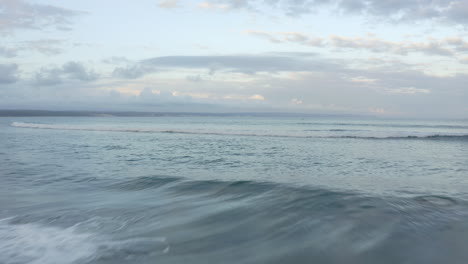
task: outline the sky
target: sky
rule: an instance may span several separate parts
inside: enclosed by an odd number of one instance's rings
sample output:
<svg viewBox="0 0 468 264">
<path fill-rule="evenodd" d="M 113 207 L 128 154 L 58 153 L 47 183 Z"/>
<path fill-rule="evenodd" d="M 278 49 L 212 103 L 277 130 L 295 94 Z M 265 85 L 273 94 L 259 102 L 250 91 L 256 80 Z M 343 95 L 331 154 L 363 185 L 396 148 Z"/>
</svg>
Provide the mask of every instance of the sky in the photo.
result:
<svg viewBox="0 0 468 264">
<path fill-rule="evenodd" d="M 290 112 L 299 113 L 369 115 L 387 117 L 468 118 L 468 0 L 143 0 L 137 1 L 79 0 L 0 0 L 0 109 L 80 110 L 182 112 Z"/>
</svg>

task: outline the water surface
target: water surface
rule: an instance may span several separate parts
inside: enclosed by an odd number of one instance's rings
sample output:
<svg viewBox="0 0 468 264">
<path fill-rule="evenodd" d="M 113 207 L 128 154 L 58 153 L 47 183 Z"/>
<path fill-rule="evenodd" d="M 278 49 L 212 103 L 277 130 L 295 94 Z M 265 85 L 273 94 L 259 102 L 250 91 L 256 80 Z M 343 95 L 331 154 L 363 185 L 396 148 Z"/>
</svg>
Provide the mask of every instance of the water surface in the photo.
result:
<svg viewBox="0 0 468 264">
<path fill-rule="evenodd" d="M 203 117 L 169 117 L 105 117 L 68 117 L 0 118 L 0 263 L 296 263 L 466 263 L 468 256 L 465 246 L 468 242 L 468 121 L 390 120 L 319 118 Z"/>
</svg>

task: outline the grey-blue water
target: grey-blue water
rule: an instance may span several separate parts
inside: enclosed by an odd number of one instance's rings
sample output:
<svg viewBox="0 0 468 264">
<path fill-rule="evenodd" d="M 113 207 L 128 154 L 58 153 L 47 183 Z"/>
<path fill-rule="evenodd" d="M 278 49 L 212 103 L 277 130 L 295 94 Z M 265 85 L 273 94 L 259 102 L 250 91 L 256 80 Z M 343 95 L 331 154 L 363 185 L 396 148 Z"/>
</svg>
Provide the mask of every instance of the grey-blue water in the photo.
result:
<svg viewBox="0 0 468 264">
<path fill-rule="evenodd" d="M 436 121 L 305 118 L 207 117 L 183 117 L 124 118 L 120 117 L 0 118 L 0 264 L 43 263 L 303 263 L 468 263 L 468 125 L 467 121 Z"/>
</svg>

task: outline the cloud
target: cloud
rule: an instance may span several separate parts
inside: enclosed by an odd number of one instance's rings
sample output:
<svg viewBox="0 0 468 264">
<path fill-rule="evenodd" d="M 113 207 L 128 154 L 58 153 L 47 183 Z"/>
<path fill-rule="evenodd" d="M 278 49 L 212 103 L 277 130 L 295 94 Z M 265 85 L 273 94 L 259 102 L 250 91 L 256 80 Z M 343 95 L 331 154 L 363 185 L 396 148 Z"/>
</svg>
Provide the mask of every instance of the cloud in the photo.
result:
<svg viewBox="0 0 468 264">
<path fill-rule="evenodd" d="M 60 46 L 65 42 L 63 40 L 53 39 L 41 39 L 39 40 L 29 41 L 25 41 L 19 44 L 20 45 L 19 49 L 22 50 L 31 50 L 36 51 L 45 55 L 57 55 L 63 52 L 63 50 Z"/>
<path fill-rule="evenodd" d="M 14 83 L 18 80 L 17 75 L 18 69 L 18 65 L 14 64 L 0 64 L 0 85 L 3 84 L 9 84 Z"/>
<path fill-rule="evenodd" d="M 358 77 L 354 77 L 350 78 L 350 81 L 354 83 L 367 84 L 373 84 L 377 82 L 378 81 L 377 79 L 373 79 L 367 78 L 363 76 L 356 76 Z"/>
<path fill-rule="evenodd" d="M 0 56 L 3 57 L 8 58 L 12 58 L 17 56 L 17 49 L 13 48 L 3 47 L 0 46 Z"/>
<path fill-rule="evenodd" d="M 167 91 L 161 91 L 148 87 L 146 87 L 141 90 L 139 94 L 139 98 L 142 100 L 149 101 L 161 101 L 161 100 L 165 101 L 169 100 L 174 99 L 175 96 L 171 93 Z"/>
<path fill-rule="evenodd" d="M 84 81 L 93 81 L 97 79 L 99 75 L 92 71 L 87 70 L 81 63 L 71 61 L 67 63 L 62 66 L 62 72 L 66 75 L 67 75 L 72 79 L 74 79 Z"/>
<path fill-rule="evenodd" d="M 431 93 L 431 91 L 427 89 L 420 89 L 412 87 L 408 87 L 406 88 L 402 88 L 392 89 L 388 91 L 389 93 L 398 94 L 427 94 Z"/>
<path fill-rule="evenodd" d="M 22 0 L 2 0 L 0 3 L 0 33 L 12 33 L 19 29 L 25 29 L 40 30 L 51 27 L 61 30 L 69 30 L 72 23 L 72 19 L 77 16 L 84 14 L 84 12 L 80 12 L 50 5 L 32 3 Z"/>
<path fill-rule="evenodd" d="M 48 104 L 59 105 L 64 109 L 108 109 L 139 111 L 216 111 L 246 111 L 252 107 L 264 111 L 293 111 L 297 112 L 367 114 L 382 108 L 386 114 L 393 115 L 399 113 L 409 116 L 444 117 L 466 116 L 466 102 L 468 98 L 468 90 L 466 86 L 468 75 L 434 76 L 404 67 L 396 67 L 381 68 L 377 67 L 363 68 L 351 67 L 353 60 L 332 63 L 326 58 L 322 58 L 313 54 L 292 53 L 268 53 L 255 55 L 203 56 L 185 56 L 159 57 L 148 60 L 156 63 L 151 66 L 158 69 L 171 71 L 167 78 L 163 75 L 142 80 L 116 80 L 104 79 L 98 82 L 82 81 L 91 78 L 81 78 L 82 74 L 92 72 L 83 67 L 60 66 L 44 68 L 37 72 L 38 77 L 36 82 L 19 82 L 3 86 L 0 90 L 0 101 L 2 106 L 39 106 Z M 212 62 L 217 62 L 219 73 L 201 82 L 187 80 L 184 68 L 195 69 L 208 69 Z M 264 74 L 246 75 L 241 73 L 250 71 L 255 72 L 271 71 L 275 74 Z M 217 104 L 216 108 L 188 103 L 192 100 L 198 104 Z M 38 81 L 42 82 L 42 89 L 37 89 Z M 197 74 L 202 71 L 193 70 L 191 74 Z M 82 72 L 75 75 L 70 72 Z"/>
<path fill-rule="evenodd" d="M 417 52 L 423 53 L 429 55 L 450 56 L 454 55 L 454 51 L 448 47 L 446 42 L 442 41 L 432 40 L 425 42 L 414 43 L 410 42 L 396 42 L 386 41 L 373 36 L 351 38 L 333 35 L 329 39 L 329 45 L 336 48 L 353 49 L 362 49 L 377 53 L 386 52 L 403 55 L 410 53 Z"/>
<path fill-rule="evenodd" d="M 245 33 L 266 39 L 273 43 L 283 43 L 287 42 L 300 44 L 309 46 L 318 47 L 323 45 L 323 39 L 314 37 L 310 37 L 304 34 L 297 32 L 287 32 L 269 33 L 264 31 L 248 30 Z"/>
<path fill-rule="evenodd" d="M 186 79 L 192 82 L 199 82 L 203 81 L 203 79 L 200 75 L 200 74 L 196 75 L 190 75 L 186 76 Z"/>
<path fill-rule="evenodd" d="M 86 69 L 82 64 L 78 62 L 71 61 L 64 64 L 60 67 L 46 68 L 42 68 L 36 72 L 35 77 L 35 83 L 39 85 L 56 85 L 61 83 L 65 80 L 88 82 L 94 81 L 98 79 L 99 75 L 93 71 Z"/>
<path fill-rule="evenodd" d="M 448 56 L 453 57 L 459 53 L 468 53 L 468 42 L 462 38 L 458 37 L 439 39 L 430 38 L 423 42 L 412 42 L 408 41 L 402 42 L 394 42 L 381 39 L 372 34 L 362 37 L 348 37 L 336 35 L 332 35 L 325 39 L 317 37 L 311 37 L 299 32 L 281 32 L 271 33 L 262 31 L 246 30 L 247 34 L 263 38 L 274 43 L 294 43 L 306 46 L 315 47 L 323 47 L 334 48 L 340 50 L 352 49 L 359 50 L 363 50 L 376 53 L 391 53 L 399 55 L 406 55 L 410 53 L 422 53 L 426 55 Z"/>
<path fill-rule="evenodd" d="M 467 24 L 468 22 L 468 1 L 464 0 L 461 0 L 457 1 L 449 1 L 450 3 L 448 8 L 445 12 L 445 13 L 448 19 L 452 21 L 461 24 Z"/>
<path fill-rule="evenodd" d="M 468 75 L 461 75 L 443 77 L 433 76 L 416 71 L 391 71 L 375 69 L 356 69 L 348 71 L 324 72 L 304 72 L 290 73 L 294 76 L 289 77 L 285 75 L 272 76 L 251 84 L 250 88 L 265 96 L 272 105 L 288 107 L 304 111 L 363 114 L 368 113 L 371 107 L 384 109 L 387 114 L 397 115 L 434 117 L 461 116 L 467 116 L 460 111 L 465 108 L 468 97 L 468 90 L 464 83 L 468 81 Z M 366 76 L 361 78 L 377 81 L 374 82 L 352 82 L 352 76 Z M 264 83 L 269 83 L 269 87 L 262 88 Z"/>
<path fill-rule="evenodd" d="M 9 58 L 15 57 L 24 52 L 36 52 L 40 53 L 44 55 L 51 56 L 60 54 L 63 52 L 63 48 L 61 46 L 64 42 L 63 40 L 51 39 L 38 39 L 40 40 L 28 41 L 23 41 L 15 43 L 14 47 L 0 47 L 0 56 L 4 57 Z"/>
<path fill-rule="evenodd" d="M 254 100 L 263 101 L 265 100 L 264 96 L 263 96 L 259 94 L 255 94 L 247 98 L 250 100 Z"/>
<path fill-rule="evenodd" d="M 263 38 L 268 40 L 269 41 L 273 43 L 282 43 L 283 41 L 277 38 L 271 34 L 263 31 L 251 30 L 247 30 L 246 32 L 247 34 Z"/>
<path fill-rule="evenodd" d="M 445 41 L 448 45 L 452 45 L 457 51 L 464 52 L 468 52 L 468 41 L 465 40 L 459 37 L 453 37 L 451 38 L 446 38 Z"/>
<path fill-rule="evenodd" d="M 118 67 L 113 70 L 112 76 L 114 77 L 128 79 L 136 79 L 144 76 L 145 75 L 156 71 L 155 67 L 151 65 L 145 64 L 133 64 L 131 65 L 127 65 L 123 67 Z"/>
<path fill-rule="evenodd" d="M 62 72 L 60 68 L 53 68 L 49 69 L 45 68 L 40 68 L 35 74 L 35 83 L 39 85 L 56 85 L 62 82 Z"/>
<path fill-rule="evenodd" d="M 209 49 L 209 46 L 207 46 L 199 44 L 194 44 L 193 46 L 201 50 L 205 50 Z"/>
<path fill-rule="evenodd" d="M 251 1 L 245 0 L 232 0 L 228 1 L 220 0 L 216 0 L 214 1 L 204 1 L 199 3 L 198 6 L 199 8 L 208 9 L 231 10 L 242 9 L 252 9 Z"/>
<path fill-rule="evenodd" d="M 244 9 L 253 11 L 257 10 L 264 4 L 276 8 L 283 10 L 286 13 L 291 15 L 306 12 L 311 12 L 313 7 L 316 7 L 322 4 L 330 4 L 334 1 L 328 0 L 212 0 L 208 1 L 200 2 L 199 6 L 206 6 L 210 8 L 218 6 L 222 6 L 226 9 L 232 9 L 230 10 L 240 9 Z"/>
<path fill-rule="evenodd" d="M 254 74 L 260 72 L 302 71 L 309 71 L 318 70 L 325 71 L 340 68 L 339 64 L 329 61 L 319 60 L 312 57 L 304 57 L 299 55 L 285 54 L 277 54 L 245 55 L 206 56 L 169 56 L 152 58 L 140 62 L 145 65 L 150 65 L 159 68 L 186 68 L 207 69 L 212 73 L 219 71 L 227 71 L 244 73 L 249 74 Z"/>
<path fill-rule="evenodd" d="M 299 99 L 295 98 L 293 98 L 292 100 L 291 98 L 291 103 L 295 105 L 299 105 L 303 104 L 303 101 Z"/>
<path fill-rule="evenodd" d="M 117 64 L 115 65 L 126 63 L 124 64 L 130 63 L 130 60 L 124 57 L 118 56 L 112 56 L 114 57 L 107 58 L 101 61 L 104 63 L 109 64 Z"/>
<path fill-rule="evenodd" d="M 376 18 L 376 19 L 396 22 L 431 20 L 438 20 L 458 24 L 468 24 L 468 1 L 464 0 L 433 0 L 429 1 L 413 0 L 267 0 L 239 0 L 235 1 L 229 0 L 213 0 L 203 2 L 198 6 L 211 7 L 209 8 L 222 6 L 224 10 L 231 10 L 242 9 L 250 11 L 256 11 L 264 9 L 266 7 L 281 10 L 285 14 L 289 16 L 297 16 L 309 13 L 315 13 L 325 8 L 333 12 L 338 12 L 342 14 L 351 14 Z"/>
<path fill-rule="evenodd" d="M 161 8 L 175 8 L 179 7 L 179 4 L 180 0 L 163 0 L 158 3 L 158 6 Z"/>
</svg>

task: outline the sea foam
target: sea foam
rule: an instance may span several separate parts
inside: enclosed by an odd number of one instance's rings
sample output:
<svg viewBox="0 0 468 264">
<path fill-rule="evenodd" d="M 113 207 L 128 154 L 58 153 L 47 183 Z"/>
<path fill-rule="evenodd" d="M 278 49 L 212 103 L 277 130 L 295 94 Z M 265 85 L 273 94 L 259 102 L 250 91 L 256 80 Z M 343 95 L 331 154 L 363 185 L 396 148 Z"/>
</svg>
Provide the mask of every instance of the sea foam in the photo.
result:
<svg viewBox="0 0 468 264">
<path fill-rule="evenodd" d="M 10 223 L 9 219 L 1 219 L 0 224 L 0 263 L 7 264 L 20 263 L 41 264 L 45 263 L 52 264 L 62 264 L 73 263 L 79 260 L 83 260 L 92 258 L 98 249 L 98 245 L 93 242 L 93 234 L 83 233 L 77 232 L 74 227 L 66 228 L 48 227 L 33 223 L 21 224 L 14 224 Z"/>
</svg>

